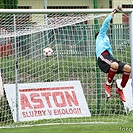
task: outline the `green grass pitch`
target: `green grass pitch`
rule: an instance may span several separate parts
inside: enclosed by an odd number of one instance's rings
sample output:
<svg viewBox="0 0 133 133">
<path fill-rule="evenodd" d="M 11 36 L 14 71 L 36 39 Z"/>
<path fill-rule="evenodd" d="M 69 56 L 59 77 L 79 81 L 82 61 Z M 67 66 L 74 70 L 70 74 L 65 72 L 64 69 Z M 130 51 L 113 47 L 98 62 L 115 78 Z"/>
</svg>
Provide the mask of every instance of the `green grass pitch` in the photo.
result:
<svg viewBox="0 0 133 133">
<path fill-rule="evenodd" d="M 102 124 L 67 124 L 51 125 L 38 126 L 28 127 L 14 128 L 10 128 L 0 129 L 0 133 L 126 133 L 133 132 L 133 122 L 130 122 L 126 123 L 122 123 L 104 124 L 100 123 Z"/>
</svg>

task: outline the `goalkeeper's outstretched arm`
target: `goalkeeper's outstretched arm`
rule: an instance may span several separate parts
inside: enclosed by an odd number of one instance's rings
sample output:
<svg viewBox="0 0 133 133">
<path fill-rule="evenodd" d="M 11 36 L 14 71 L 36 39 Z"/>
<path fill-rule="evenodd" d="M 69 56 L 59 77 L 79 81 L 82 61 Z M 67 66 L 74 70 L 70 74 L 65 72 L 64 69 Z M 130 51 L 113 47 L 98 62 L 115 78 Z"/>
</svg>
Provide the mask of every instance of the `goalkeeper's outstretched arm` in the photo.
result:
<svg viewBox="0 0 133 133">
<path fill-rule="evenodd" d="M 101 31 L 96 33 L 95 35 L 95 39 L 96 39 L 99 33 L 102 35 L 100 36 L 104 36 L 106 33 L 108 29 L 108 24 L 113 17 L 115 13 L 123 11 L 122 10 L 122 6 L 117 6 L 117 7 L 113 9 L 113 10 L 104 21 L 100 30 Z"/>
<path fill-rule="evenodd" d="M 111 13 L 110 15 L 113 17 L 115 13 L 123 11 L 122 10 L 122 6 L 118 6 L 115 8 L 114 9 Z"/>
</svg>

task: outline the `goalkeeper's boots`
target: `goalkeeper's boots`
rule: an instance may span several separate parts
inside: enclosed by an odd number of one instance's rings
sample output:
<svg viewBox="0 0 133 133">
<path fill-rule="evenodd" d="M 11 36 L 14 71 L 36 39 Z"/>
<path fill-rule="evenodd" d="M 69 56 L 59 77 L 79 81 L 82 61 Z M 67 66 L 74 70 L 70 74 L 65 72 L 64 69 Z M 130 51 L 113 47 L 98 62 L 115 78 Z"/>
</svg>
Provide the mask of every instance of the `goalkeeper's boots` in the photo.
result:
<svg viewBox="0 0 133 133">
<path fill-rule="evenodd" d="M 120 99 L 122 102 L 126 102 L 126 101 L 123 91 L 121 89 L 117 88 L 116 91 L 117 94 L 119 94 Z"/>
<path fill-rule="evenodd" d="M 107 96 L 107 98 L 110 98 L 111 94 L 111 85 L 109 85 L 105 84 L 105 93 Z"/>
</svg>

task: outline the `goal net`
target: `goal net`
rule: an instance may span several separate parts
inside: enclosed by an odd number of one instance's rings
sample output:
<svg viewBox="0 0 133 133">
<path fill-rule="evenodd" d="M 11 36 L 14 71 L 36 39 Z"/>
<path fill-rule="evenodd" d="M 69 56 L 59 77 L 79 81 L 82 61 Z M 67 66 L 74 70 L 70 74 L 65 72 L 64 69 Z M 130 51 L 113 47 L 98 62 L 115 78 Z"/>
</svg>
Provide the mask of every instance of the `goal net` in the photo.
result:
<svg viewBox="0 0 133 133">
<path fill-rule="evenodd" d="M 1 20 L 0 35 L 0 43 L 1 71 L 3 84 L 0 91 L 1 95 L 0 108 L 0 123 L 1 127 L 6 127 L 47 124 L 66 123 L 113 122 L 123 122 L 128 121 L 132 118 L 130 114 L 132 110 L 131 96 L 129 96 L 130 99 L 126 105 L 121 102 L 116 92 L 116 82 L 113 83 L 111 93 L 111 98 L 108 100 L 106 99 L 104 85 L 107 79 L 107 75 L 102 73 L 96 64 L 95 47 L 95 34 L 99 29 L 103 21 L 108 14 L 98 13 L 100 14 L 88 13 L 52 13 L 42 14 L 26 13 L 4 14 L 4 13 L 0 15 Z M 130 64 L 131 62 L 129 34 L 129 23 L 122 23 L 118 21 L 117 24 L 111 22 L 107 34 L 109 35 L 113 50 L 114 50 L 114 57 L 119 60 L 126 62 Z M 43 50 L 47 47 L 52 48 L 53 52 L 47 57 Z M 121 79 L 121 75 L 117 75 L 115 79 Z M 118 15 L 119 21 L 122 17 L 122 13 Z M 130 83 L 128 87 L 131 88 Z"/>
</svg>

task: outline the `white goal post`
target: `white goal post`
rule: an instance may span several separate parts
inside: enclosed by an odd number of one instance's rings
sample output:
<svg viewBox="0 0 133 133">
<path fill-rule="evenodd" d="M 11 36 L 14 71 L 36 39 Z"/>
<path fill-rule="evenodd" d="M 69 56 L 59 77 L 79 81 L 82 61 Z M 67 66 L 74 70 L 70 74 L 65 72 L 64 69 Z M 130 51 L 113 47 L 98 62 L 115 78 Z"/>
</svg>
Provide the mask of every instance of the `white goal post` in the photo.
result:
<svg viewBox="0 0 133 133">
<path fill-rule="evenodd" d="M 40 14 L 44 13 L 42 14 L 57 13 L 109 13 L 113 10 L 111 9 L 2 9 L 1 8 L 0 13 L 5 13 L 9 14 L 7 13 L 13 13 L 11 14 L 18 13 L 16 14 L 20 13 L 24 14 L 25 13 Z M 121 12 L 126 13 L 131 13 L 133 11 L 130 7 L 129 9 L 123 9 L 123 11 Z"/>
<path fill-rule="evenodd" d="M 0 12 L 3 27 L 0 26 L 0 41 L 1 45 L 5 42 L 9 44 L 6 48 L 12 47 L 12 51 L 6 51 L 3 55 L 1 61 L 1 70 L 4 89 L 0 90 L 5 93 L 0 102 L 0 127 L 23 126 L 27 126 L 31 124 L 36 125 L 63 123 L 72 123 L 107 122 L 122 122 L 130 119 L 130 112 L 127 111 L 113 90 L 113 97 L 108 102 L 105 98 L 103 84 L 106 78 L 106 75 L 100 72 L 97 67 L 95 57 L 95 44 L 94 35 L 100 26 L 102 24 L 95 23 L 95 20 L 102 22 L 105 18 L 113 9 L 1 9 Z M 130 61 L 132 68 L 133 66 L 133 9 L 124 9 L 120 14 L 125 13 L 129 13 L 129 23 L 126 25 L 116 25 L 111 24 L 108 34 L 111 36 L 111 41 L 114 43 L 113 48 L 116 53 L 115 56 L 125 61 Z M 43 49 L 46 47 L 51 47 L 54 52 L 48 57 L 44 56 Z M 133 82 L 133 72 L 132 70 L 130 83 Z M 132 83 L 130 92 L 132 92 L 131 97 L 133 94 L 133 84 Z M 3 29 L 8 31 L 3 33 Z M 114 82 L 113 89 L 116 87 Z M 24 22 L 28 20 L 28 24 Z M 111 33 L 117 34 L 113 36 Z M 28 17 L 23 17 L 28 14 Z M 119 46 L 115 44 L 120 43 Z M 126 32 L 130 29 L 129 33 Z M 117 78 L 120 79 L 119 75 Z"/>
</svg>

